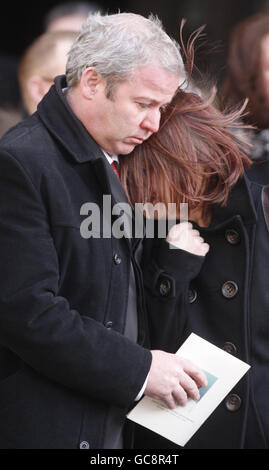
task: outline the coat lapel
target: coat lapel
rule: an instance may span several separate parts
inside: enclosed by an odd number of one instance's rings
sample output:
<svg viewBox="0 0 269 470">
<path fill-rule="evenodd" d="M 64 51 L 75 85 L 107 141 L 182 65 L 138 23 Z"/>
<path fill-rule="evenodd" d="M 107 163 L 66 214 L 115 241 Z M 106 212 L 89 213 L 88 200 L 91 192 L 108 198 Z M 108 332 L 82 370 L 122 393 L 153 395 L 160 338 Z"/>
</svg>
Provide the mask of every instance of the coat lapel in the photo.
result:
<svg viewBox="0 0 269 470">
<path fill-rule="evenodd" d="M 101 159 L 96 159 L 92 164 L 95 170 L 98 181 L 104 195 L 111 195 L 111 208 L 112 214 L 111 218 L 113 225 L 114 223 L 115 235 L 119 234 L 119 235 L 123 234 L 123 239 L 124 237 L 129 245 L 132 237 L 132 227 L 133 223 L 132 214 L 132 210 L 127 198 L 121 182 L 108 162 L 105 156 Z M 120 231 L 119 229 L 122 222 L 122 228 Z"/>
<path fill-rule="evenodd" d="M 220 224 L 233 217 L 240 214 L 246 225 L 251 225 L 256 223 L 257 219 L 257 215 L 254 201 L 251 192 L 250 186 L 251 184 L 245 174 L 238 182 L 232 190 L 229 196 L 227 204 L 225 206 L 221 206 L 218 204 L 213 205 L 213 216 L 214 224 L 216 225 Z"/>
</svg>

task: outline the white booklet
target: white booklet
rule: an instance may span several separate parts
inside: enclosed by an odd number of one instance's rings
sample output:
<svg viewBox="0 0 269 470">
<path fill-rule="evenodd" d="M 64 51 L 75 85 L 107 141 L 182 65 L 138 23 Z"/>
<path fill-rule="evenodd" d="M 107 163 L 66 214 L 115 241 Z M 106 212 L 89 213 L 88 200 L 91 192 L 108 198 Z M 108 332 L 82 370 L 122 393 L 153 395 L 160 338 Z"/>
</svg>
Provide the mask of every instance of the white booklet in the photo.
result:
<svg viewBox="0 0 269 470">
<path fill-rule="evenodd" d="M 180 356 L 192 361 L 204 371 L 208 380 L 208 386 L 200 388 L 200 400 L 197 402 L 190 398 L 185 406 L 178 406 L 172 410 L 168 408 L 163 402 L 145 396 L 131 411 L 127 416 L 129 419 L 157 433 L 180 446 L 184 446 L 210 415 L 230 391 L 249 369 L 249 365 L 198 336 L 192 333 L 187 339 L 177 352 Z"/>
</svg>

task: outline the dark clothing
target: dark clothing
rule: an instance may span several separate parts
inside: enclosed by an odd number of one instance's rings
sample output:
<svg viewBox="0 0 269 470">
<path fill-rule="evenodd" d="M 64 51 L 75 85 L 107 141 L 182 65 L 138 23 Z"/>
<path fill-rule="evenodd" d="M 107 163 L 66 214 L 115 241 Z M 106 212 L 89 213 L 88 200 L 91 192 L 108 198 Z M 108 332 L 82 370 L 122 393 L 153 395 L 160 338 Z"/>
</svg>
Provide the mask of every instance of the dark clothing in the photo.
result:
<svg viewBox="0 0 269 470">
<path fill-rule="evenodd" d="M 205 258 L 194 255 L 181 250 L 171 250 L 174 264 L 162 255 L 160 242 L 156 239 L 150 250 L 151 240 L 146 240 L 148 258 L 144 263 L 150 263 L 152 259 L 157 260 L 158 265 L 163 266 L 162 285 L 159 278 L 155 283 L 147 281 L 147 290 L 156 297 L 151 309 L 149 328 L 151 335 L 151 347 L 163 349 L 174 353 L 192 332 L 233 354 L 251 365 L 251 369 L 230 393 L 188 443 L 187 448 L 229 449 L 249 447 L 269 448 L 269 404 L 268 400 L 269 380 L 269 230 L 269 189 L 250 182 L 246 178 L 239 182 L 231 193 L 226 207 L 214 206 L 212 224 L 207 228 L 199 229 L 202 236 L 211 247 Z M 177 447 L 148 432 L 146 439 L 143 435 L 143 442 L 147 442 L 148 447 Z M 162 295 L 165 301 L 162 307 L 160 301 Z M 266 220 L 263 214 L 267 206 Z"/>
<path fill-rule="evenodd" d="M 80 232 L 81 223 L 85 218 L 80 212 L 84 202 L 96 203 L 103 217 L 102 200 L 104 194 L 112 195 L 112 205 L 126 200 L 121 184 L 98 146 L 72 112 L 63 98 L 61 89 L 65 84 L 59 78 L 40 104 L 37 113 L 18 125 L 3 138 L 0 145 L 0 400 L 0 448 L 89 448 L 117 447 L 125 415 L 143 385 L 151 364 L 151 352 L 143 347 L 146 332 L 142 276 L 137 257 L 139 241 L 133 243 L 125 238 L 106 237 L 107 221 L 101 224 L 101 238 L 83 238 Z M 131 336 L 128 321 L 133 321 L 129 293 L 135 275 L 138 318 L 137 332 L 138 345 Z"/>
<path fill-rule="evenodd" d="M 269 183 L 269 160 L 265 160 L 267 161 L 259 162 L 254 162 L 252 166 L 247 169 L 246 172 L 247 175 L 250 180 L 263 185 L 268 185 Z"/>
<path fill-rule="evenodd" d="M 251 139 L 253 146 L 251 154 L 251 158 L 253 163 L 246 171 L 249 179 L 263 185 L 269 185 L 269 130 L 265 129 L 260 131 L 253 134 Z"/>
</svg>

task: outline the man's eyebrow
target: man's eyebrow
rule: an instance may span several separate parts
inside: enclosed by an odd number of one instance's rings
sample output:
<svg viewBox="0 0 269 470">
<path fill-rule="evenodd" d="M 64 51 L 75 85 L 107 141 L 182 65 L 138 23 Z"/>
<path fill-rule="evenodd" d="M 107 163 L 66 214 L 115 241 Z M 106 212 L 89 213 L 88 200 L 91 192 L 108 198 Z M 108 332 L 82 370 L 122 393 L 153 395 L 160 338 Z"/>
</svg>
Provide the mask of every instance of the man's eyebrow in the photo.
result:
<svg viewBox="0 0 269 470">
<path fill-rule="evenodd" d="M 150 97 L 139 96 L 134 98 L 137 100 L 143 100 L 149 102 L 149 103 L 154 105 L 158 105 L 162 102 L 160 101 L 158 101 L 155 99 L 150 98 Z"/>
</svg>

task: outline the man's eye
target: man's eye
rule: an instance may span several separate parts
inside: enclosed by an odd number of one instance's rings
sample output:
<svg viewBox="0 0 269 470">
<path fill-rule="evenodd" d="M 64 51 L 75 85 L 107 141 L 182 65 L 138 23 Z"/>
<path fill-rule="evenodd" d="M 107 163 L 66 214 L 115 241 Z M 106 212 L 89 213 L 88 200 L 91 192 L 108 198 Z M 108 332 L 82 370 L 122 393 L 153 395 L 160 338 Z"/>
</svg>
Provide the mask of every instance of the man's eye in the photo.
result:
<svg viewBox="0 0 269 470">
<path fill-rule="evenodd" d="M 150 104 L 137 102 L 138 106 L 142 109 L 146 109 L 150 106 L 148 105 Z"/>
</svg>

